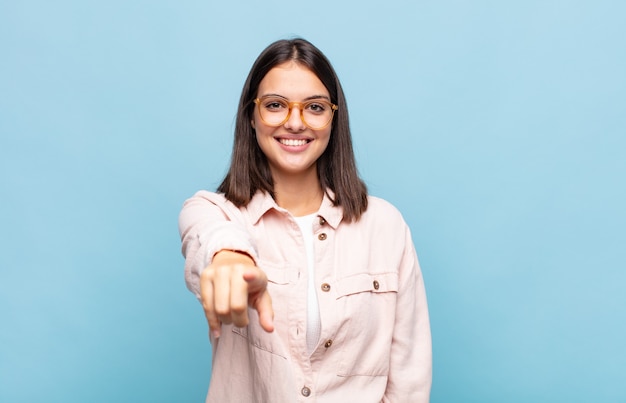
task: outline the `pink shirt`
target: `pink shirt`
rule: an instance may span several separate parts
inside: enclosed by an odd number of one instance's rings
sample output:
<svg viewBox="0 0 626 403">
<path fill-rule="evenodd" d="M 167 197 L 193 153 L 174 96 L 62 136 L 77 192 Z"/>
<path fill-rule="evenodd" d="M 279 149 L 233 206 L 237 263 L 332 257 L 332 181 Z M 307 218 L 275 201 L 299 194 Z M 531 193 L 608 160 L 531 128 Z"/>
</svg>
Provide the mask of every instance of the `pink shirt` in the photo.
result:
<svg viewBox="0 0 626 403">
<path fill-rule="evenodd" d="M 312 229 L 315 235 L 315 280 L 322 328 L 317 348 L 309 355 L 306 342 L 307 262 L 305 247 L 300 229 L 288 211 L 279 207 L 271 197 L 261 192 L 257 193 L 247 207 L 239 209 L 219 194 L 201 191 L 184 203 L 179 221 L 187 287 L 199 298 L 199 274 L 211 261 L 213 255 L 221 249 L 239 250 L 250 254 L 269 279 L 268 289 L 272 298 L 275 315 L 275 332 L 267 333 L 260 328 L 256 311 L 249 311 L 250 324 L 243 328 L 222 324 L 222 337 L 213 341 L 213 367 L 207 402 L 428 402 L 432 375 L 431 338 L 424 283 L 408 227 L 398 210 L 384 200 L 370 196 L 368 209 L 357 223 L 342 222 L 342 208 L 333 206 L 325 196 Z"/>
</svg>

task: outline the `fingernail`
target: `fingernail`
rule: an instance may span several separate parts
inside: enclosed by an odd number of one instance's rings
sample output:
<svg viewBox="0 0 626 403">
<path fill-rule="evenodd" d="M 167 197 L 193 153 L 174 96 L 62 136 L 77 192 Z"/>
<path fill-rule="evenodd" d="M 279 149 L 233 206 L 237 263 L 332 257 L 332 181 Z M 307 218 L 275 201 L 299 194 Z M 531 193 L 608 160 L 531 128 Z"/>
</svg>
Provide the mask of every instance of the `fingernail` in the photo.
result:
<svg viewBox="0 0 626 403">
<path fill-rule="evenodd" d="M 213 336 L 216 339 L 220 337 L 221 333 L 219 329 L 215 329 L 211 332 Z"/>
</svg>

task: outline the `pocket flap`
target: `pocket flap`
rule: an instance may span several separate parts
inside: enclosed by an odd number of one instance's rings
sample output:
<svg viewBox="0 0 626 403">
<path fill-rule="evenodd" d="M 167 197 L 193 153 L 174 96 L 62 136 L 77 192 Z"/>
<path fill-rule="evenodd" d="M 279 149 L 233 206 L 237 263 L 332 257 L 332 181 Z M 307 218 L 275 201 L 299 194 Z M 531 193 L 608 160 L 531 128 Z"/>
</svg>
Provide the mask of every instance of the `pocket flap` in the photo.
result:
<svg viewBox="0 0 626 403">
<path fill-rule="evenodd" d="M 338 280 L 336 286 L 338 298 L 349 295 L 364 292 L 382 293 L 387 292 L 398 292 L 398 274 L 395 272 L 387 272 L 385 273 L 362 273 Z"/>
<path fill-rule="evenodd" d="M 284 285 L 293 282 L 294 271 L 283 265 L 279 265 L 274 263 L 259 259 L 258 263 L 258 267 L 265 272 L 268 278 L 268 281 L 273 283 L 278 284 Z M 297 276 L 297 273 L 294 274 Z"/>
</svg>

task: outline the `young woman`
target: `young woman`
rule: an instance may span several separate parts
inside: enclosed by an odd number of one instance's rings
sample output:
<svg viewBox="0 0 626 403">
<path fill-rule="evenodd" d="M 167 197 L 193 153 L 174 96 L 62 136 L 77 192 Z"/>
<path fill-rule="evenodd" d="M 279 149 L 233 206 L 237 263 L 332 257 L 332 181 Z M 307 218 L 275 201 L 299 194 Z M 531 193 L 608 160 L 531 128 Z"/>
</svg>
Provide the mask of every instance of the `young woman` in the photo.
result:
<svg viewBox="0 0 626 403">
<path fill-rule="evenodd" d="M 239 105 L 230 170 L 216 192 L 200 191 L 184 203 L 179 222 L 187 286 L 203 304 L 213 347 L 213 367 L 207 402 L 428 402 L 431 382 L 431 339 L 424 284 L 410 233 L 400 213 L 389 203 L 369 195 L 357 172 L 348 120 L 348 110 L 339 80 L 327 58 L 312 44 L 302 39 L 276 41 L 264 50 L 253 65 L 243 89 Z"/>
</svg>

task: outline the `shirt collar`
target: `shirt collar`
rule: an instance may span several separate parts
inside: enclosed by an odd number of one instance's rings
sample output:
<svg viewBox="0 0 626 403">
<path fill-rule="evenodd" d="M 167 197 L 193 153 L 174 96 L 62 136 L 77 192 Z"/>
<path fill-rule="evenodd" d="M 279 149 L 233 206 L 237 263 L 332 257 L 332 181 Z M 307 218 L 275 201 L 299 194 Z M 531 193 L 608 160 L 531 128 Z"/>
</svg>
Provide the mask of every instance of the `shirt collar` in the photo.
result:
<svg viewBox="0 0 626 403">
<path fill-rule="evenodd" d="M 269 211 L 273 209 L 286 214 L 287 211 L 276 204 L 275 200 L 266 192 L 258 190 L 246 207 L 250 215 L 251 220 L 255 224 Z M 335 206 L 331 199 L 335 195 L 331 190 L 327 189 L 325 193 L 319 210 L 317 215 L 323 218 L 332 228 L 337 228 L 343 217 L 343 209 L 339 206 Z"/>
</svg>

